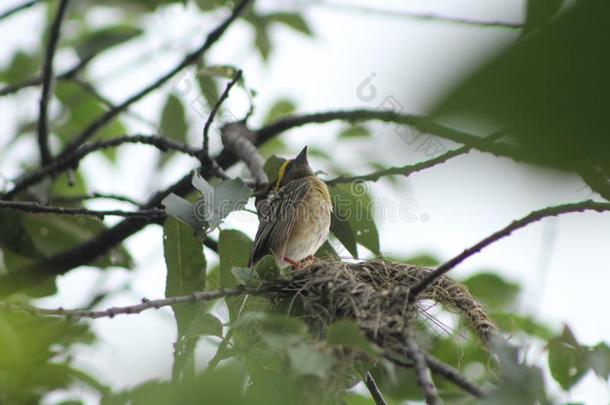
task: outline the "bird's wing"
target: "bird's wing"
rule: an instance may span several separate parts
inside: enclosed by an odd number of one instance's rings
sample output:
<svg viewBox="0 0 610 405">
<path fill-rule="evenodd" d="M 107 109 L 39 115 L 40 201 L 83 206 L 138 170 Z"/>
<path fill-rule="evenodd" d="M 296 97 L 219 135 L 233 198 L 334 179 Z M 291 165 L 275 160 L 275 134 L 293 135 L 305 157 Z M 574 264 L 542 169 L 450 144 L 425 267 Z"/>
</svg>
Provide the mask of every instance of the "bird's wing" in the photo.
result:
<svg viewBox="0 0 610 405">
<path fill-rule="evenodd" d="M 255 263 L 266 254 L 273 253 L 279 258 L 283 258 L 288 239 L 294 226 L 297 207 L 310 190 L 312 186 L 307 179 L 299 179 L 290 182 L 280 189 L 276 196 L 271 199 L 265 208 L 265 212 L 261 220 L 254 242 L 252 253 L 250 257 L 250 265 Z"/>
</svg>

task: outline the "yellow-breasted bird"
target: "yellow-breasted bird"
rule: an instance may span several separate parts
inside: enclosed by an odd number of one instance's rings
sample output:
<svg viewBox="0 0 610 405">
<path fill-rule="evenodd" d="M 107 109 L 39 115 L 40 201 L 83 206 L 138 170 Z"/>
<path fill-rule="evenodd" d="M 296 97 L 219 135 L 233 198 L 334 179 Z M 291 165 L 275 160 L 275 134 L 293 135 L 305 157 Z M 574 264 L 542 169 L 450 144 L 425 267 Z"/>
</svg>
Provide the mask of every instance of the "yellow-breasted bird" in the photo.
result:
<svg viewBox="0 0 610 405">
<path fill-rule="evenodd" d="M 299 262 L 313 255 L 327 239 L 329 232 L 331 220 L 332 205 L 329 191 L 325 183 L 316 176 L 309 165 L 307 158 L 307 146 L 295 158 L 287 161 L 280 167 L 278 178 L 275 186 L 276 194 L 267 204 L 261 217 L 250 259 L 250 265 L 254 264 L 265 255 L 270 254 L 274 255 L 282 267 L 289 265 L 299 267 Z"/>
</svg>

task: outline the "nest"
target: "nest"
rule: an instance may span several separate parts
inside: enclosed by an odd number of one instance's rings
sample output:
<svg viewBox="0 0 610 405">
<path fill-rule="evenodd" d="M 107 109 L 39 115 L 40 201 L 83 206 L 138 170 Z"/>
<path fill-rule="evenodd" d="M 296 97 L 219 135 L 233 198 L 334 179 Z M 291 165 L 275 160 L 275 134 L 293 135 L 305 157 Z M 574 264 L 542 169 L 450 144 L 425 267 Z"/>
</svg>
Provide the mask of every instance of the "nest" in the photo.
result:
<svg viewBox="0 0 610 405">
<path fill-rule="evenodd" d="M 322 260 L 317 260 L 302 269 L 293 272 L 291 278 L 279 280 L 273 295 L 279 298 L 289 300 L 291 309 L 298 302 L 305 320 L 323 334 L 327 327 L 338 320 L 345 319 L 354 320 L 369 339 L 387 352 L 403 353 L 405 346 L 405 335 L 408 331 L 413 319 L 418 313 L 421 300 L 431 300 L 442 305 L 444 309 L 454 312 L 465 319 L 483 343 L 487 344 L 497 329 L 485 312 L 483 307 L 468 291 L 466 287 L 457 283 L 448 277 L 442 276 L 421 293 L 413 303 L 409 303 L 410 289 L 432 271 L 431 269 L 405 264 L 377 260 L 352 263 Z"/>
</svg>

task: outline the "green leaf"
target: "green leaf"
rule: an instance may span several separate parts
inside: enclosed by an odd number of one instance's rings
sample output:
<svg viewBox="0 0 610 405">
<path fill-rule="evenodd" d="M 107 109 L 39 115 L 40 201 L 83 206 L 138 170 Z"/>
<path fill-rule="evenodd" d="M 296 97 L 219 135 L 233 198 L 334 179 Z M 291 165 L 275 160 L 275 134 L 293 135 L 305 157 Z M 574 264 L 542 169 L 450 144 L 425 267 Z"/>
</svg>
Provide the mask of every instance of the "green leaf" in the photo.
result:
<svg viewBox="0 0 610 405">
<path fill-rule="evenodd" d="M 564 0 L 527 0 L 526 16 L 524 32 L 528 32 L 534 29 L 542 27 L 544 25 L 559 12 Z"/>
<path fill-rule="evenodd" d="M 40 62 L 38 56 L 25 53 L 21 51 L 17 51 L 8 65 L 4 67 L 0 70 L 0 81 L 10 84 L 15 84 L 30 78 L 34 75 L 39 68 Z"/>
<path fill-rule="evenodd" d="M 275 102 L 271 107 L 265 116 L 264 123 L 267 124 L 277 121 L 279 119 L 292 114 L 296 110 L 296 106 L 294 102 L 285 98 L 283 98 Z"/>
<path fill-rule="evenodd" d="M 49 192 L 45 191 L 42 195 L 45 200 L 48 196 L 53 197 L 66 197 L 83 195 L 88 193 L 88 189 L 84 178 L 82 175 L 80 170 L 75 170 L 70 176 L 66 173 L 59 174 L 52 182 Z"/>
<path fill-rule="evenodd" d="M 235 328 L 251 328 L 256 325 L 258 332 L 266 334 L 271 333 L 285 336 L 290 335 L 295 335 L 306 336 L 309 329 L 307 324 L 303 321 L 294 317 L 257 311 L 246 312 L 236 323 Z"/>
<path fill-rule="evenodd" d="M 370 137 L 371 133 L 366 127 L 359 125 L 354 125 L 345 128 L 339 133 L 338 138 L 341 139 L 366 138 Z"/>
<path fill-rule="evenodd" d="M 358 256 L 356 238 L 354 230 L 349 222 L 347 218 L 338 218 L 339 213 L 334 211 L 332 212 L 331 219 L 331 225 L 330 229 L 332 233 L 345 247 L 353 257 L 357 258 Z"/>
<path fill-rule="evenodd" d="M 239 69 L 235 66 L 231 65 L 212 65 L 208 66 L 203 66 L 197 71 L 197 75 L 201 77 L 218 77 L 228 79 L 232 79 L 236 76 Z"/>
<path fill-rule="evenodd" d="M 195 4 L 199 7 L 200 10 L 205 11 L 211 11 L 216 9 L 226 4 L 226 0 L 195 0 Z"/>
<path fill-rule="evenodd" d="M 231 272 L 239 284 L 246 286 L 253 286 L 260 280 L 257 273 L 252 270 L 251 268 L 247 267 L 235 267 L 231 269 Z"/>
<path fill-rule="evenodd" d="M 32 214 L 22 216 L 22 224 L 37 250 L 45 257 L 50 257 L 75 247 L 92 239 L 102 232 L 107 229 L 101 220 L 89 217 L 75 217 Z M 129 268 L 133 265 L 131 257 L 124 247 L 120 246 L 113 249 L 106 255 L 96 260 L 93 265 L 104 268 L 114 266 Z"/>
<path fill-rule="evenodd" d="M 285 25 L 308 36 L 312 36 L 312 32 L 309 26 L 305 20 L 299 15 L 294 13 L 275 13 L 266 16 L 270 22 L 280 23 Z"/>
<path fill-rule="evenodd" d="M 339 254 L 338 254 L 328 240 L 324 242 L 324 243 L 318 250 L 315 254 L 315 258 L 316 257 L 329 260 L 339 260 L 340 258 Z"/>
<path fill-rule="evenodd" d="M 76 83 L 69 81 L 59 81 L 56 86 L 56 90 L 55 94 L 63 106 L 63 110 L 61 116 L 65 118 L 56 125 L 55 130 L 61 141 L 65 143 L 71 140 L 74 136 L 82 131 L 107 111 L 107 108 L 96 98 L 84 90 Z M 126 129 L 119 118 L 115 118 L 97 132 L 96 139 L 108 140 L 127 133 Z M 112 162 L 116 156 L 116 148 L 109 148 L 102 151 L 103 155 Z"/>
<path fill-rule="evenodd" d="M 551 374 L 564 390 L 568 390 L 581 379 L 590 367 L 587 356 L 587 352 L 584 347 L 580 346 L 569 328 L 565 326 L 562 335 L 551 339 L 548 343 L 548 361 Z"/>
<path fill-rule="evenodd" d="M 474 275 L 462 282 L 467 286 L 472 295 L 484 303 L 491 309 L 506 309 L 515 303 L 520 289 L 518 284 L 512 283 L 491 272 L 485 272 Z"/>
<path fill-rule="evenodd" d="M 371 398 L 369 397 L 350 392 L 348 392 L 341 397 L 341 403 L 347 405 L 370 405 L 371 403 Z"/>
<path fill-rule="evenodd" d="M 224 230 L 220 232 L 218 244 L 218 250 L 220 262 L 220 282 L 222 288 L 232 287 L 237 285 L 237 281 L 231 270 L 235 267 L 249 267 L 249 259 L 252 242 L 246 234 L 236 230 Z"/>
<path fill-rule="evenodd" d="M 271 155 L 266 161 L 264 165 L 263 169 L 265 173 L 269 179 L 269 183 L 274 186 L 277 181 L 279 174 L 280 167 L 286 162 L 286 159 L 278 157 L 275 155 Z"/>
<path fill-rule="evenodd" d="M 358 325 L 354 321 L 348 320 L 339 320 L 330 326 L 327 331 L 326 341 L 332 345 L 339 345 L 353 348 L 375 357 L 380 353 L 380 349 L 366 338 Z"/>
<path fill-rule="evenodd" d="M 251 195 L 251 191 L 240 178 L 228 180 L 224 180 L 215 186 L 211 186 L 203 177 L 195 173 L 193 177 L 193 186 L 201 192 L 202 198 L 195 204 L 195 215 L 199 221 L 205 221 L 211 230 L 215 229 L 231 212 L 240 210 L 246 205 L 248 200 Z"/>
<path fill-rule="evenodd" d="M 180 220 L 191 227 L 197 237 L 204 238 L 205 234 L 219 226 L 227 215 L 234 211 L 242 209 L 246 204 L 251 194 L 251 190 L 245 185 L 241 179 L 223 180 L 215 186 L 210 185 L 203 177 L 195 173 L 192 180 L 193 186 L 200 191 L 202 198 L 198 200 L 194 205 L 187 200 L 174 194 L 169 195 L 163 199 L 162 203 L 165 207 L 166 212 L 170 215 Z"/>
<path fill-rule="evenodd" d="M 219 98 L 220 94 L 219 93 L 217 82 L 213 76 L 203 74 L 197 74 L 196 77 L 199 88 L 207 104 L 207 109 L 210 110 L 215 104 Z M 205 61 L 201 61 L 196 65 L 200 69 L 205 69 Z"/>
<path fill-rule="evenodd" d="M 221 321 L 213 315 L 208 313 L 198 314 L 193 320 L 190 326 L 188 333 L 188 337 L 197 336 L 213 336 L 222 337 L 223 326 Z"/>
<path fill-rule="evenodd" d="M 188 124 L 186 120 L 185 109 L 180 99 L 174 95 L 170 94 L 167 99 L 161 113 L 160 128 L 160 135 L 164 136 L 182 143 L 186 143 L 187 139 Z M 160 165 L 163 166 L 168 160 L 171 155 L 168 151 L 164 151 L 161 156 Z"/>
<path fill-rule="evenodd" d="M 435 118 L 456 117 L 470 126 L 493 123 L 497 127 L 508 130 L 517 148 L 517 158 L 543 165 L 568 170 L 578 170 L 582 167 L 594 164 L 610 167 L 610 136 L 608 136 L 607 105 L 599 100 L 605 100 L 610 92 L 610 53 L 601 51 L 610 36 L 610 25 L 602 16 L 610 15 L 610 2 L 603 0 L 576 1 L 563 13 L 542 28 L 525 36 L 476 71 L 453 90 L 435 109 Z"/>
<path fill-rule="evenodd" d="M 277 280 L 280 276 L 280 269 L 277 262 L 276 258 L 272 255 L 266 255 L 256 263 L 254 271 L 262 281 L 270 281 Z"/>
<path fill-rule="evenodd" d="M 602 342 L 595 346 L 590 349 L 588 354 L 590 366 L 599 377 L 605 381 L 607 381 L 610 375 L 610 347 Z"/>
<path fill-rule="evenodd" d="M 548 400 L 545 390 L 544 378 L 541 368 L 530 366 L 519 361 L 521 350 L 511 345 L 501 336 L 492 340 L 491 345 L 499 360 L 503 371 L 502 378 L 496 388 L 489 393 L 485 397 L 480 403 L 486 405 L 517 404 L 533 404 L 550 405 L 552 402 Z"/>
<path fill-rule="evenodd" d="M 412 256 L 408 257 L 404 259 L 398 260 L 404 263 L 412 264 L 418 266 L 427 267 L 431 267 L 438 266 L 441 262 L 438 257 L 431 253 L 423 252 Z"/>
<path fill-rule="evenodd" d="M 268 60 L 271 50 L 271 42 L 269 36 L 268 31 L 266 26 L 261 25 L 256 27 L 255 32 L 255 44 L 256 48 L 259 52 L 264 61 Z"/>
<path fill-rule="evenodd" d="M 167 270 L 165 296 L 169 297 L 187 295 L 197 291 L 203 291 L 205 287 L 205 272 L 206 262 L 201 242 L 194 237 L 191 229 L 176 219 L 167 217 L 164 224 L 163 241 L 165 259 Z M 178 328 L 178 335 L 183 336 L 187 334 L 197 310 L 197 306 L 193 305 L 172 306 L 175 314 Z"/>
<path fill-rule="evenodd" d="M 79 58 L 84 59 L 99 54 L 104 51 L 128 41 L 142 34 L 143 31 L 139 28 L 131 25 L 113 25 L 89 32 L 85 32 L 78 36 L 78 41 L 75 45 L 75 49 Z"/>
<path fill-rule="evenodd" d="M 336 361 L 333 357 L 317 350 L 312 346 L 303 344 L 298 346 L 289 348 L 287 352 L 291 368 L 295 373 L 296 375 L 309 376 L 315 376 L 323 379 L 329 373 Z"/>
<path fill-rule="evenodd" d="M 59 318 L 43 317 L 24 312 L 12 312 L 0 311 L 0 351 L 2 355 L 0 361 L 0 388 L 3 403 L 40 403 L 41 396 L 54 390 L 65 389 L 73 382 L 76 376 L 68 361 L 62 361 L 63 354 L 68 353 L 74 344 L 89 344 L 94 341 L 94 337 L 86 324 L 69 321 Z"/>
<path fill-rule="evenodd" d="M 32 239 L 25 230 L 22 216 L 27 215 L 17 210 L 11 209 L 4 209 L 0 211 L 0 247 L 9 249 L 13 252 L 20 255 L 35 258 L 43 258 L 42 254 L 37 250 Z"/>
<path fill-rule="evenodd" d="M 162 200 L 161 203 L 165 208 L 167 214 L 181 221 L 185 224 L 191 227 L 192 232 L 199 238 L 202 239 L 205 237 L 205 229 L 207 226 L 207 222 L 198 219 L 195 213 L 195 205 L 189 201 L 175 194 L 171 193 Z"/>
<path fill-rule="evenodd" d="M 375 254 L 379 254 L 380 252 L 378 232 L 373 217 L 373 204 L 371 199 L 363 184 L 357 183 L 351 184 L 342 184 L 330 187 L 330 191 L 333 204 L 333 211 L 338 217 L 345 218 L 353 230 L 356 242 L 370 250 Z"/>
<path fill-rule="evenodd" d="M 494 312 L 490 314 L 491 318 L 495 321 L 500 330 L 506 333 L 515 334 L 520 333 L 524 333 L 528 335 L 538 337 L 544 340 L 550 339 L 553 335 L 553 333 L 549 327 L 541 323 L 530 317 L 516 314 L 512 312 Z"/>
</svg>

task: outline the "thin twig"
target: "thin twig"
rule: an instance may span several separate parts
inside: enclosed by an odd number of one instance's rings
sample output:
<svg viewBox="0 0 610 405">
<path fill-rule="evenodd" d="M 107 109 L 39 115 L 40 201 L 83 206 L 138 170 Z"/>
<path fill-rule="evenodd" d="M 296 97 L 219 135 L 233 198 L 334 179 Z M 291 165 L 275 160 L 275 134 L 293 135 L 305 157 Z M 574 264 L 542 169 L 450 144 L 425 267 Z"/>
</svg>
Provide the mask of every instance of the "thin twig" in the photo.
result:
<svg viewBox="0 0 610 405">
<path fill-rule="evenodd" d="M 405 331 L 405 351 L 408 358 L 413 362 L 415 369 L 416 377 L 424 395 L 425 400 L 428 405 L 436 405 L 441 403 L 436 387 L 431 377 L 429 368 L 423 353 L 419 348 L 411 332 L 409 331 Z"/>
<path fill-rule="evenodd" d="M 386 10 L 372 7 L 362 6 L 346 3 L 336 3 L 325 0 L 316 2 L 314 4 L 349 10 L 356 11 L 368 14 L 377 14 L 389 17 L 403 17 L 418 20 L 449 23 L 476 27 L 489 28 L 518 29 L 523 28 L 523 24 L 503 21 L 487 21 L 456 17 L 447 16 L 429 13 L 424 14 L 407 11 L 392 9 L 394 10 Z"/>
<path fill-rule="evenodd" d="M 96 119 L 86 128 L 79 134 L 75 136 L 72 142 L 68 144 L 60 156 L 65 156 L 77 148 L 110 122 L 113 118 L 122 112 L 131 105 L 149 94 L 164 84 L 181 71 L 201 58 L 221 37 L 227 29 L 238 17 L 251 0 L 241 0 L 236 6 L 229 16 L 218 26 L 208 34 L 203 44 L 198 48 L 185 56 L 181 62 L 150 84 Z"/>
<path fill-rule="evenodd" d="M 229 329 L 218 346 L 215 354 L 210 361 L 204 372 L 204 373 L 208 373 L 212 372 L 223 358 L 225 354 L 225 351 L 232 337 L 233 333 L 233 329 Z"/>
<path fill-rule="evenodd" d="M 378 387 L 376 382 L 370 372 L 367 372 L 365 376 L 364 381 L 376 405 L 388 405 Z"/>
<path fill-rule="evenodd" d="M 471 382 L 456 369 L 452 366 L 425 352 L 423 353 L 429 368 L 433 373 L 438 375 L 453 383 L 460 388 L 478 398 L 482 398 L 484 396 L 484 392 L 473 383 Z M 410 369 L 414 367 L 413 363 L 399 359 L 394 356 L 386 354 L 384 357 L 396 365 L 405 368 Z"/>
<path fill-rule="evenodd" d="M 333 185 L 343 183 L 370 181 L 374 182 L 386 176 L 400 175 L 406 177 L 417 172 L 443 163 L 452 158 L 466 154 L 474 148 L 468 145 L 461 146 L 462 147 L 449 151 L 434 158 L 414 164 L 400 167 L 392 167 L 376 171 L 367 175 L 353 176 L 341 176 L 325 182 L 329 185 Z M 496 140 L 503 135 L 503 132 L 497 132 L 486 137 L 485 140 L 491 142 Z"/>
<path fill-rule="evenodd" d="M 0 304 L 1 307 L 12 310 L 21 310 L 41 315 L 56 316 L 71 318 L 87 318 L 94 319 L 106 317 L 112 318 L 117 315 L 137 314 L 146 310 L 154 308 L 158 309 L 162 307 L 175 305 L 185 303 L 203 301 L 211 301 L 219 298 L 239 296 L 245 294 L 261 295 L 268 291 L 263 288 L 249 288 L 242 285 L 236 287 L 203 292 L 199 291 L 188 295 L 171 297 L 162 299 L 152 300 L 143 299 L 142 303 L 123 307 L 112 307 L 104 310 L 92 311 L 77 309 L 43 309 L 21 304 Z"/>
<path fill-rule="evenodd" d="M 0 14 L 0 20 L 2 20 L 11 16 L 17 13 L 41 2 L 43 0 L 30 0 L 5 11 Z"/>
<path fill-rule="evenodd" d="M 610 211 L 610 203 L 597 202 L 590 200 L 580 202 L 564 204 L 545 208 L 540 210 L 534 211 L 522 218 L 514 221 L 509 225 L 487 237 L 441 265 L 433 272 L 427 276 L 411 289 L 410 301 L 413 303 L 417 296 L 437 279 L 449 271 L 469 257 L 477 253 L 489 245 L 509 235 L 514 231 L 545 218 L 568 213 L 590 211 L 603 212 Z"/>
<path fill-rule="evenodd" d="M 58 203 L 63 203 L 78 202 L 86 200 L 99 199 L 107 199 L 114 200 L 122 202 L 126 202 L 138 207 L 142 207 L 142 203 L 139 202 L 129 197 L 122 195 L 112 194 L 106 193 L 94 192 L 94 193 L 82 195 L 78 195 L 66 197 L 61 196 L 57 197 L 52 197 L 49 202 Z"/>
<path fill-rule="evenodd" d="M 54 83 L 53 68 L 53 61 L 60 35 L 61 25 L 66 12 L 69 0 L 60 0 L 56 14 L 50 29 L 48 41 L 42 74 L 42 88 L 40 100 L 40 105 L 38 123 L 38 141 L 41 158 L 43 164 L 47 164 L 51 158 L 48 142 L 48 104 L 52 88 Z"/>
<path fill-rule="evenodd" d="M 128 143 L 136 143 L 150 145 L 155 147 L 163 152 L 169 150 L 177 151 L 198 159 L 200 151 L 165 137 L 153 135 L 135 134 L 137 135 L 126 135 L 107 140 L 89 143 L 82 146 L 67 155 L 57 157 L 46 165 L 35 171 L 24 176 L 15 183 L 14 188 L 1 197 L 4 199 L 11 199 L 19 192 L 41 181 L 50 175 L 54 175 L 62 171 L 76 167 L 81 160 L 91 153 L 102 150 L 119 146 Z"/>
<path fill-rule="evenodd" d="M 471 382 L 456 369 L 448 364 L 441 361 L 435 357 L 427 353 L 424 353 L 425 359 L 428 366 L 433 373 L 441 376 L 450 381 L 467 392 L 478 398 L 482 398 L 484 396 L 484 392 Z"/>
<path fill-rule="evenodd" d="M 221 95 L 213 107 L 204 125 L 203 134 L 203 145 L 201 154 L 204 159 L 209 159 L 209 132 L 212 123 L 219 109 L 224 102 L 228 97 L 230 91 L 235 84 L 241 79 L 242 75 L 242 70 L 237 70 L 237 71 L 233 79 L 229 82 Z"/>
<path fill-rule="evenodd" d="M 71 216 L 91 216 L 101 218 L 108 216 L 113 216 L 143 218 L 161 218 L 166 216 L 165 210 L 155 209 L 140 210 L 134 212 L 119 210 L 94 210 L 83 208 L 62 207 L 42 205 L 36 202 L 16 201 L 6 201 L 0 200 L 0 210 L 5 209 L 13 209 L 30 213 L 39 214 L 53 214 Z"/>
<path fill-rule="evenodd" d="M 325 182 L 329 185 L 334 185 L 344 183 L 371 181 L 375 182 L 383 177 L 397 175 L 407 177 L 414 173 L 443 163 L 452 158 L 468 153 L 472 148 L 469 146 L 462 146 L 462 147 L 449 151 L 437 157 L 410 165 L 407 165 L 399 167 L 391 167 L 387 169 L 382 169 L 366 175 L 352 176 L 341 176 Z"/>
</svg>

